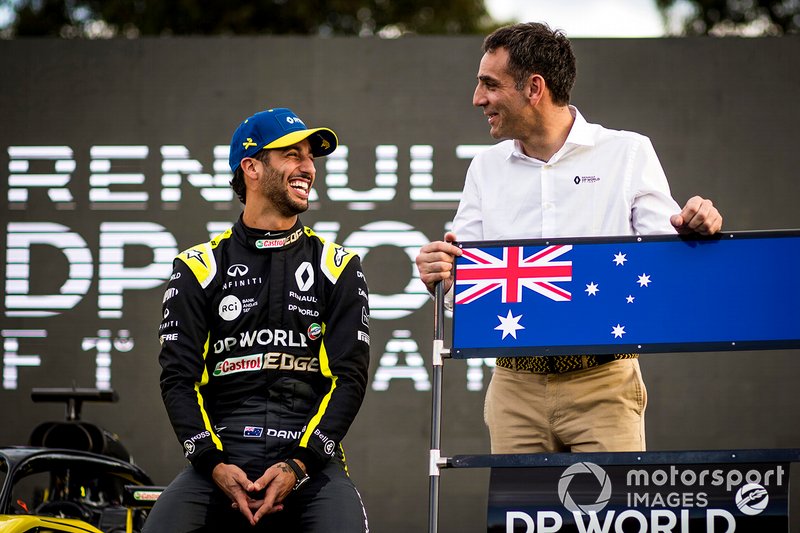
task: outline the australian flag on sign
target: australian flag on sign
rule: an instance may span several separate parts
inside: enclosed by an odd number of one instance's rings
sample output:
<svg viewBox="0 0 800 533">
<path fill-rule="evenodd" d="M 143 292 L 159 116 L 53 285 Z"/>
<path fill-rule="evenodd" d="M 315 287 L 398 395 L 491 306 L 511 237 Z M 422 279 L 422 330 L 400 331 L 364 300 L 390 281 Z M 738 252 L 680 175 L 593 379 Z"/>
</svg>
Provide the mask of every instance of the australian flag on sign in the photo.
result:
<svg viewBox="0 0 800 533">
<path fill-rule="evenodd" d="M 566 239 L 461 243 L 463 255 L 456 260 L 453 320 L 453 356 L 472 357 L 638 352 L 712 351 L 790 348 L 800 346 L 800 231 L 736 232 L 713 237 L 660 236 Z"/>
</svg>

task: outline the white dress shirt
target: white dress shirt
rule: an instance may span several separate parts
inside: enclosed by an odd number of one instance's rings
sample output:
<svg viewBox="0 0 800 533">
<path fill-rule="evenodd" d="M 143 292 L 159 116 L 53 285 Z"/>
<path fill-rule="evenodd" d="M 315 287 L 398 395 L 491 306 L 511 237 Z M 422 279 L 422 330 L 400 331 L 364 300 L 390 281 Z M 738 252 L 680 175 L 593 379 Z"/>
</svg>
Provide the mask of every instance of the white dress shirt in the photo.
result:
<svg viewBox="0 0 800 533">
<path fill-rule="evenodd" d="M 671 196 L 667 180 L 651 142 L 647 137 L 633 132 L 612 130 L 587 122 L 575 107 L 569 106 L 575 120 L 564 145 L 546 162 L 524 155 L 518 141 L 504 141 L 478 154 L 470 164 L 463 193 L 452 228 L 459 241 L 525 239 L 559 237 L 609 236 L 677 233 L 668 218 L 681 210 Z"/>
</svg>

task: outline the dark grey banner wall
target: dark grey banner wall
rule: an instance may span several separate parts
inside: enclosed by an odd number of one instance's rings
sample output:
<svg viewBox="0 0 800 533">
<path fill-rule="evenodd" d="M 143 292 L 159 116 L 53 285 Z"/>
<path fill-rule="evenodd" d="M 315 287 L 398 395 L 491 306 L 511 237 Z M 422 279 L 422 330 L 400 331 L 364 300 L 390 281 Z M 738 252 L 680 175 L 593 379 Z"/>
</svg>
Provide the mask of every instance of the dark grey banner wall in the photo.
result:
<svg viewBox="0 0 800 533">
<path fill-rule="evenodd" d="M 139 463 L 159 483 L 167 483 L 184 464 L 181 448 L 170 429 L 159 397 L 157 356 L 161 298 L 173 255 L 225 228 L 238 216 L 239 207 L 228 192 L 227 144 L 238 121 L 266 107 L 291 106 L 309 124 L 334 128 L 343 146 L 330 159 L 318 161 L 317 198 L 303 220 L 322 234 L 361 252 L 371 290 L 371 382 L 366 401 L 345 443 L 352 475 L 361 489 L 375 531 L 423 531 L 427 524 L 432 306 L 415 275 L 413 259 L 421 243 L 441 237 L 453 215 L 467 165 L 475 151 L 492 142 L 482 113 L 470 105 L 482 39 L 470 38 L 349 39 L 247 38 L 84 41 L 26 40 L 0 42 L 0 277 L 4 287 L 0 327 L 3 343 L 3 379 L 0 391 L 0 444 L 23 444 L 37 422 L 63 418 L 63 406 L 31 403 L 32 387 L 112 387 L 120 394 L 119 404 L 85 404 L 84 418 L 116 431 Z M 681 205 L 694 193 L 710 197 L 725 215 L 726 230 L 800 228 L 798 165 L 800 38 L 767 39 L 575 40 L 580 75 L 572 99 L 589 121 L 650 135 Z M 796 389 L 800 370 L 797 351 L 646 355 L 641 359 L 649 394 L 648 443 L 651 450 L 800 447 Z M 450 361 L 445 368 L 443 455 L 489 452 L 481 405 L 492 361 Z M 442 479 L 442 531 L 485 531 L 487 471 L 446 471 Z M 687 294 L 683 308 L 665 310 L 699 322 L 716 310 Z"/>
</svg>

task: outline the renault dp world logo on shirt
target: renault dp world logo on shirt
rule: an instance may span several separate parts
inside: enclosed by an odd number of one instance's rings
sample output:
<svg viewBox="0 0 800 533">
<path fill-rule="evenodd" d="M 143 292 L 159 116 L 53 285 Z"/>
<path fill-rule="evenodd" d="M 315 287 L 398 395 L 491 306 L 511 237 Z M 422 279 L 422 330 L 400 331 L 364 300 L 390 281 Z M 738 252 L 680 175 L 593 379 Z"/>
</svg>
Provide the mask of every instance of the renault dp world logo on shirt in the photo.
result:
<svg viewBox="0 0 800 533">
<path fill-rule="evenodd" d="M 607 505 L 611 497 L 612 489 L 610 478 L 606 472 L 599 466 L 590 462 L 581 462 L 570 466 L 563 472 L 558 484 L 558 492 L 559 498 L 566 509 L 574 513 L 588 514 L 591 512 L 598 513 Z M 570 484 L 576 476 L 593 476 L 596 480 L 600 489 L 594 503 L 587 504 L 583 503 L 579 504 L 575 502 L 569 491 Z"/>
<path fill-rule="evenodd" d="M 573 182 L 577 185 L 589 183 L 596 183 L 600 181 L 599 177 L 593 175 L 589 176 L 574 176 Z"/>
</svg>

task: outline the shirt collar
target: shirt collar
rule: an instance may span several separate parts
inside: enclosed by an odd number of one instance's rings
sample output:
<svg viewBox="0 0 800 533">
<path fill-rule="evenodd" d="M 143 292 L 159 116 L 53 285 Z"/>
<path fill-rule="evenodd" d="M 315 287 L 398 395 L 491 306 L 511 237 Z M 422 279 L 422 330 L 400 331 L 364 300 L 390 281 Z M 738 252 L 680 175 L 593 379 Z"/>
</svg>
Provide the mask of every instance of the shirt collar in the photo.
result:
<svg viewBox="0 0 800 533">
<path fill-rule="evenodd" d="M 291 229 L 280 231 L 269 231 L 251 228 L 245 225 L 240 214 L 238 225 L 241 237 L 247 244 L 251 248 L 267 251 L 286 248 L 298 242 L 303 233 L 303 225 L 299 218 Z"/>
<path fill-rule="evenodd" d="M 569 109 L 574 118 L 573 126 L 572 127 L 565 142 L 565 145 L 591 146 L 595 145 L 595 141 L 591 127 L 579 111 L 575 106 L 570 105 Z"/>
<path fill-rule="evenodd" d="M 593 146 L 595 141 L 591 127 L 576 107 L 570 104 L 568 108 L 574 119 L 572 127 L 564 144 L 553 156 L 549 162 L 553 162 L 563 156 L 563 154 L 571 150 L 577 146 Z M 524 154 L 520 142 L 515 139 L 507 158 L 516 157 L 531 161 L 540 161 Z"/>
</svg>

